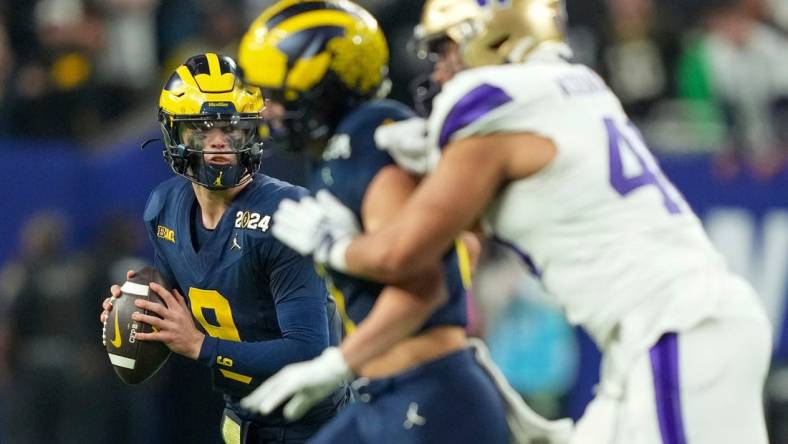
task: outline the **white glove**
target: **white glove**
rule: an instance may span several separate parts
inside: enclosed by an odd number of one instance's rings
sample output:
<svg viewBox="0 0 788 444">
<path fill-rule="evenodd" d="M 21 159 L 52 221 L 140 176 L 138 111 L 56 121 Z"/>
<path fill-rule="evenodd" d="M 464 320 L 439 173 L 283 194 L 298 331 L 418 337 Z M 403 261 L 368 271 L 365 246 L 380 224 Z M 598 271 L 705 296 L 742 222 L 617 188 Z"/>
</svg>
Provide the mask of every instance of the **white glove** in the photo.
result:
<svg viewBox="0 0 788 444">
<path fill-rule="evenodd" d="M 282 201 L 273 217 L 274 222 L 271 233 L 279 240 L 303 255 L 312 254 L 315 262 L 320 263 L 327 263 L 330 267 L 340 271 L 346 271 L 345 252 L 352 239 L 361 232 L 355 214 L 327 190 L 319 190 L 315 198 L 306 197 L 297 202 L 287 199 Z"/>
<path fill-rule="evenodd" d="M 284 417 L 291 422 L 300 418 L 315 404 L 339 388 L 352 374 L 340 350 L 335 347 L 329 347 L 320 356 L 309 361 L 287 365 L 247 396 L 240 401 L 241 406 L 246 409 L 267 415 L 290 398 L 283 410 Z"/>
<path fill-rule="evenodd" d="M 427 140 L 427 123 L 425 119 L 418 117 L 382 125 L 376 129 L 374 136 L 377 147 L 389 153 L 400 167 L 409 172 L 420 175 L 425 175 L 434 169 L 440 158 L 440 150 L 436 147 L 430 147 Z"/>
</svg>

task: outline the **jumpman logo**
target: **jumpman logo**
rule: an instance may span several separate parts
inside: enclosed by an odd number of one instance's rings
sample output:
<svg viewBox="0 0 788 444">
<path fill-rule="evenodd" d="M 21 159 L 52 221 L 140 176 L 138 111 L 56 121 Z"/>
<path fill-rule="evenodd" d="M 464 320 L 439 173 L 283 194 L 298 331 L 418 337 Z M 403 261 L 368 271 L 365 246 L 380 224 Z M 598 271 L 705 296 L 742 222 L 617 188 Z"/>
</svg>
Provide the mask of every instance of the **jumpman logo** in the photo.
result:
<svg viewBox="0 0 788 444">
<path fill-rule="evenodd" d="M 214 186 L 223 186 L 222 181 L 223 171 L 219 171 L 219 175 L 216 178 L 213 183 Z"/>
<path fill-rule="evenodd" d="M 233 236 L 232 243 L 230 250 L 241 250 L 241 246 L 238 241 L 237 236 L 237 234 Z"/>
<path fill-rule="evenodd" d="M 418 404 L 414 402 L 411 402 L 406 413 L 406 418 L 403 424 L 403 427 L 408 430 L 412 429 L 415 426 L 423 426 L 426 422 L 426 418 L 418 414 Z"/>
</svg>

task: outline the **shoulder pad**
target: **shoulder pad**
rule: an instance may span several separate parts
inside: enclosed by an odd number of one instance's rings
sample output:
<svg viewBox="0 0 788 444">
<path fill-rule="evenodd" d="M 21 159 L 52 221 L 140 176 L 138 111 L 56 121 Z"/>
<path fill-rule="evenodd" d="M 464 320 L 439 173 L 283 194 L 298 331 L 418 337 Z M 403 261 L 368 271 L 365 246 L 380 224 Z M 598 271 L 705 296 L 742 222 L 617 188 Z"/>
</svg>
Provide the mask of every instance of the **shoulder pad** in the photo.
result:
<svg viewBox="0 0 788 444">
<path fill-rule="evenodd" d="M 174 177 L 158 185 L 151 193 L 146 204 L 143 216 L 144 221 L 148 222 L 153 220 L 158 217 L 165 204 L 174 194 L 177 190 L 188 184 L 186 181 L 179 177 Z"/>
<path fill-rule="evenodd" d="M 482 77 L 472 77 L 467 75 L 455 79 L 447 84 L 446 89 L 436 97 L 435 104 L 428 126 L 431 139 L 441 148 L 447 144 L 455 133 L 499 107 L 513 101 L 512 95 L 501 86 L 493 82 L 488 82 Z"/>
</svg>

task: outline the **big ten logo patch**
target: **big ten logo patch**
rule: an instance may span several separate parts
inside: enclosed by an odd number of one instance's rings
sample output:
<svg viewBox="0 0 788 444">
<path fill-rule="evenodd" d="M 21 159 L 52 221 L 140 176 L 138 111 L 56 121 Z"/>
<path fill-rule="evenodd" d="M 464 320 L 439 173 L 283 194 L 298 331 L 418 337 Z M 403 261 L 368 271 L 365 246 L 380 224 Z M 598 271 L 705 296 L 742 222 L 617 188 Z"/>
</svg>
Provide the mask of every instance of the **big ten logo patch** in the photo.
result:
<svg viewBox="0 0 788 444">
<path fill-rule="evenodd" d="M 175 234 L 174 230 L 164 226 L 160 225 L 157 228 L 157 237 L 164 239 L 170 242 L 175 243 Z"/>
<path fill-rule="evenodd" d="M 265 232 L 268 230 L 271 218 L 271 215 L 261 215 L 260 213 L 245 211 L 238 211 L 236 215 L 235 224 L 235 228 L 255 230 L 259 230 Z"/>
</svg>

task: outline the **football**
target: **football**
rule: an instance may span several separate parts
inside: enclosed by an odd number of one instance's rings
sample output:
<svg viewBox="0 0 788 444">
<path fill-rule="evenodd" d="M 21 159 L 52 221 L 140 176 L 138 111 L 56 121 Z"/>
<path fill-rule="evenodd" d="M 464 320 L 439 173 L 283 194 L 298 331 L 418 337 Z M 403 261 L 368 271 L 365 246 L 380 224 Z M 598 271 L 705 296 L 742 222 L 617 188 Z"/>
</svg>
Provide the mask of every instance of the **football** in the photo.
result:
<svg viewBox="0 0 788 444">
<path fill-rule="evenodd" d="M 136 272 L 132 278 L 121 285 L 122 296 L 113 300 L 113 308 L 104 324 L 103 336 L 108 357 L 116 373 L 125 384 L 137 384 L 144 381 L 156 373 L 166 361 L 171 353 L 164 343 L 156 341 L 136 341 L 135 337 L 137 333 L 149 333 L 154 328 L 148 324 L 133 320 L 131 315 L 135 312 L 141 312 L 155 316 L 155 313 L 135 307 L 135 301 L 141 298 L 163 304 L 162 298 L 148 287 L 150 282 L 156 282 L 169 290 L 159 272 L 151 267 L 146 267 Z"/>
</svg>

